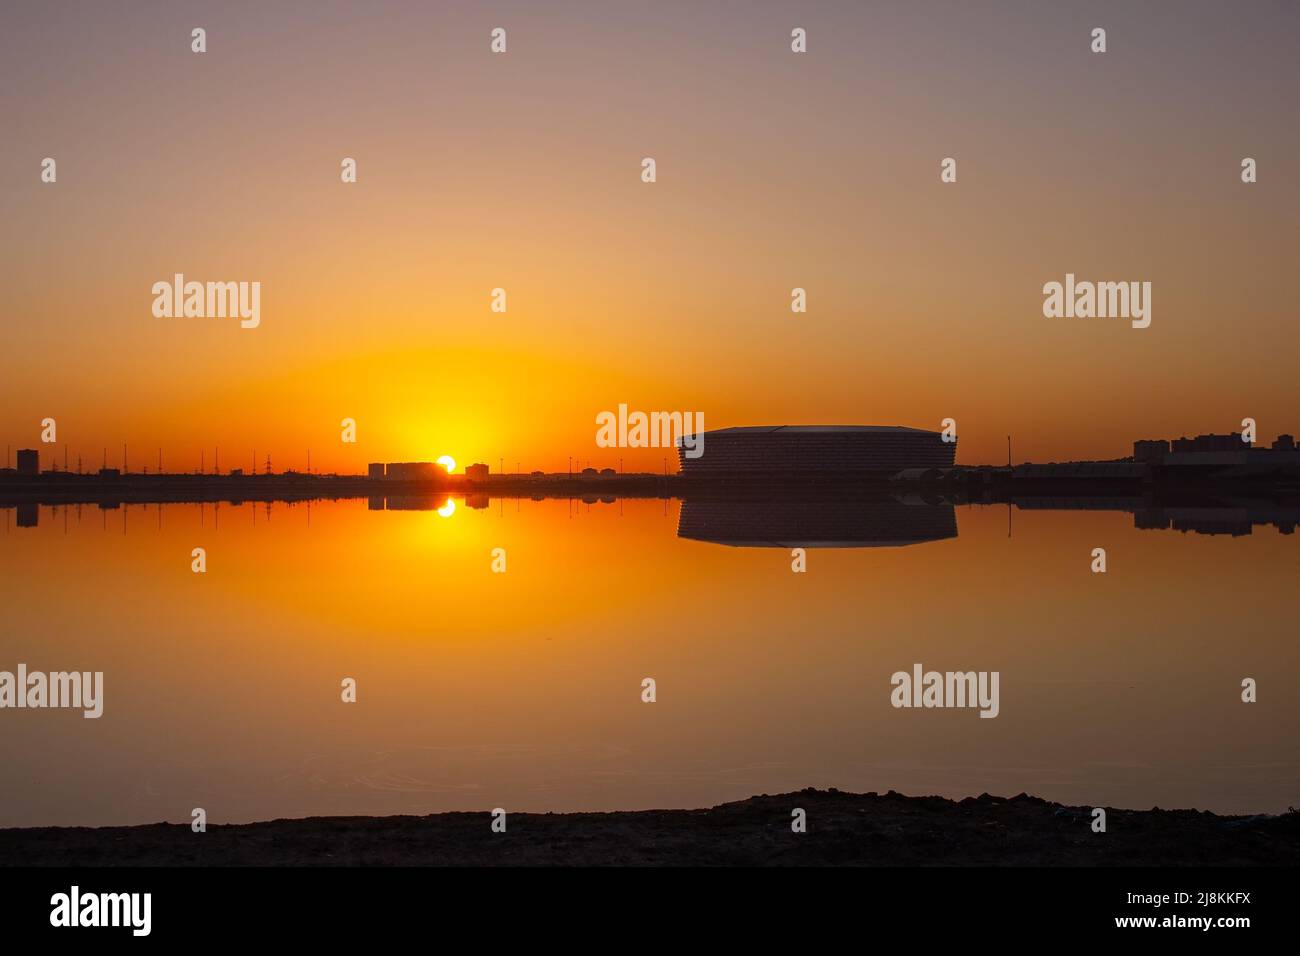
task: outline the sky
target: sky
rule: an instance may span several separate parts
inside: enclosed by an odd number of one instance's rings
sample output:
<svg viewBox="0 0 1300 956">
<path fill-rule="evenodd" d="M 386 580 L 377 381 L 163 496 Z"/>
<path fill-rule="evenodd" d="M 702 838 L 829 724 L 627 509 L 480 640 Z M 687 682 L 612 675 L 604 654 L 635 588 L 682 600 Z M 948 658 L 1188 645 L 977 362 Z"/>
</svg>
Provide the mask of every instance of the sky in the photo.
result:
<svg viewBox="0 0 1300 956">
<path fill-rule="evenodd" d="M 959 462 L 1003 462 L 1011 434 L 1017 461 L 1125 456 L 1133 439 L 1236 430 L 1253 416 L 1263 439 L 1300 429 L 1294 388 L 1300 80 L 1300 6 L 1286 2 L 1200 3 L 281 3 L 6 3 L 0 10 L 0 280 L 6 321 L 0 355 L 0 437 L 14 448 L 38 446 L 42 418 L 58 422 L 53 456 L 131 462 L 189 471 L 219 446 L 223 468 L 272 457 L 274 466 L 358 472 L 369 461 L 454 459 L 562 471 L 568 461 L 660 471 L 663 451 L 597 448 L 595 415 L 613 409 L 702 411 L 707 427 L 788 423 L 896 424 L 935 429 L 956 419 Z M 1134 330 L 1126 320 L 1045 318 L 1042 286 L 1069 273 L 1095 281 L 1151 281 L 1152 326 Z M 156 318 L 151 287 L 179 273 L 196 280 L 261 282 L 261 325 L 247 330 L 228 318 Z M 808 53 L 790 52 L 792 28 L 807 30 Z M 357 183 L 339 181 L 343 157 L 357 159 Z M 808 312 L 791 313 L 792 288 L 807 289 Z M 490 30 L 507 30 L 507 53 L 490 52 Z M 1258 182 L 1241 182 L 1242 157 L 1258 161 Z M 1107 52 L 1090 52 L 1092 28 L 1107 29 Z M 944 157 L 957 159 L 957 182 L 939 181 Z M 207 52 L 191 53 L 192 28 L 207 30 Z M 492 289 L 507 290 L 507 312 L 490 311 Z M 43 158 L 57 160 L 57 182 L 41 182 Z M 657 182 L 641 182 L 642 158 L 656 160 Z M 343 418 L 357 421 L 357 442 L 341 441 Z"/>
</svg>

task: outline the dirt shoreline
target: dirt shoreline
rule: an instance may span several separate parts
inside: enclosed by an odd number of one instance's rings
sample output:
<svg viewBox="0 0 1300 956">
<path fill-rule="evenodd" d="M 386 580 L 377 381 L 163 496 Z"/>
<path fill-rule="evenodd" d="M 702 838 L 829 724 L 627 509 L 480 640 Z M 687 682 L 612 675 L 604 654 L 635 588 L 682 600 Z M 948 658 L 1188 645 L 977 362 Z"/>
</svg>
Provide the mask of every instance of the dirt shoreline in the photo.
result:
<svg viewBox="0 0 1300 956">
<path fill-rule="evenodd" d="M 188 824 L 156 824 L 126 827 L 0 829 L 0 866 L 81 866 L 668 865 L 843 865 L 1180 866 L 1237 865 L 1292 866 L 1300 861 L 1300 812 L 1273 816 L 1221 816 L 1197 810 L 1107 810 L 1107 833 L 1092 833 L 1092 807 L 1068 807 L 1023 794 L 1008 799 L 985 795 L 956 801 L 939 797 L 810 790 L 781 795 L 762 795 L 708 809 L 507 815 L 507 833 L 493 833 L 488 812 L 451 812 L 424 816 L 322 817 L 207 827 L 207 833 L 194 834 Z M 790 826 L 794 807 L 806 810 L 808 831 L 795 834 Z"/>
</svg>

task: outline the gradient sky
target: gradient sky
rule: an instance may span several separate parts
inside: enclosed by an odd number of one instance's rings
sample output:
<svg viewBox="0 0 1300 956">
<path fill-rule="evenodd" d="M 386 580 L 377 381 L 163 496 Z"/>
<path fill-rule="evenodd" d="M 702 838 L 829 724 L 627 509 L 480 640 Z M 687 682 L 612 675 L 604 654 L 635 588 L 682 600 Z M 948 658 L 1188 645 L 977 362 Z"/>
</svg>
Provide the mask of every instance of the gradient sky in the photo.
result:
<svg viewBox="0 0 1300 956">
<path fill-rule="evenodd" d="M 594 415 L 612 408 L 702 410 L 708 427 L 769 423 L 874 423 L 936 428 L 945 416 L 958 419 L 960 461 L 1002 461 L 1010 432 L 1018 460 L 1126 455 L 1132 439 L 1233 430 L 1249 414 L 1265 439 L 1300 428 L 1295 379 L 1300 63 L 1300 6 L 1265 0 L 1241 3 L 222 3 L 6 3 L 0 13 L 0 275 L 6 327 L 0 357 L 0 435 L 15 448 L 37 445 L 42 417 L 53 416 L 71 453 L 118 462 L 125 441 L 135 463 L 197 468 L 200 449 L 220 445 L 225 468 L 270 453 L 277 466 L 353 470 L 370 460 L 456 459 L 564 470 L 568 457 L 659 470 L 662 453 L 597 449 Z M 1151 280 L 1153 324 L 1043 318 L 1041 286 L 1070 272 L 1092 280 Z M 194 280 L 260 280 L 262 327 L 243 331 L 230 319 L 155 319 L 150 286 L 181 271 Z M 506 56 L 487 49 L 492 26 L 510 31 Z M 1108 29 L 1109 53 L 1088 52 L 1092 27 Z M 809 53 L 789 52 L 791 27 L 808 29 Z M 808 289 L 809 313 L 789 312 L 791 287 Z M 342 157 L 358 159 L 359 183 L 339 183 Z M 939 160 L 958 159 L 958 183 L 939 183 Z M 509 313 L 489 312 L 490 289 L 508 289 Z M 641 157 L 657 158 L 659 182 L 640 183 Z M 1239 181 L 1243 156 L 1258 159 L 1259 183 Z M 341 418 L 357 419 L 360 442 L 340 443 Z M 208 53 L 190 53 L 192 27 L 208 29 Z M 58 184 L 40 183 L 43 157 L 58 160 Z"/>
</svg>

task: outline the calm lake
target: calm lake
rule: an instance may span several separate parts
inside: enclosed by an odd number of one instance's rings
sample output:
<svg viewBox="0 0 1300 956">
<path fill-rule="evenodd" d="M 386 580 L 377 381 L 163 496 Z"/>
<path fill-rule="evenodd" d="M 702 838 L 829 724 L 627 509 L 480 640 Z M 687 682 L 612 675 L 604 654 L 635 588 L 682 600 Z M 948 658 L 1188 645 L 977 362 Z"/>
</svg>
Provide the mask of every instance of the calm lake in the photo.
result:
<svg viewBox="0 0 1300 956">
<path fill-rule="evenodd" d="M 183 823 L 200 806 L 213 824 L 316 815 L 420 814 L 448 810 L 556 811 L 693 807 L 810 787 L 952 796 L 1028 793 L 1072 804 L 1276 813 L 1300 801 L 1300 656 L 1296 652 L 1296 537 L 1264 523 L 1241 535 L 1138 528 L 1133 513 L 924 504 L 688 503 L 645 499 L 604 502 L 452 499 L 452 508 L 392 500 L 383 511 L 364 498 L 303 504 L 72 506 L 6 509 L 0 545 L 0 670 L 103 671 L 103 717 L 85 720 L 79 710 L 0 709 L 0 826 Z M 971 709 L 894 709 L 889 677 L 914 668 L 1000 672 L 1000 713 L 992 720 Z M 806 573 L 792 573 L 791 546 L 806 545 Z M 1242 679 L 1258 681 L 1258 703 L 1242 703 Z M 193 548 L 206 549 L 207 572 L 191 571 Z M 342 679 L 356 679 L 356 703 L 341 701 Z M 1106 549 L 1107 573 L 1092 573 L 1093 550 Z M 656 702 L 642 702 L 642 679 L 655 679 Z M 495 548 L 505 549 L 506 572 L 492 572 Z"/>
</svg>

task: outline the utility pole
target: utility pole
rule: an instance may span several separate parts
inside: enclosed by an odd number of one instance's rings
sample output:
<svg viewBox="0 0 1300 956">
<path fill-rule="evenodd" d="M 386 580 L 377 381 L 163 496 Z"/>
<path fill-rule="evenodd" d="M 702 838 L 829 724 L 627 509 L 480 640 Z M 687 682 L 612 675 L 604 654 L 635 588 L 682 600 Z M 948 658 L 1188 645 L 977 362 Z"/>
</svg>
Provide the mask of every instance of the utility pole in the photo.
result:
<svg viewBox="0 0 1300 956">
<path fill-rule="evenodd" d="M 1007 436 L 1008 458 L 1008 467 L 1011 468 L 1012 466 L 1012 443 L 1011 436 L 1009 435 Z"/>
</svg>

